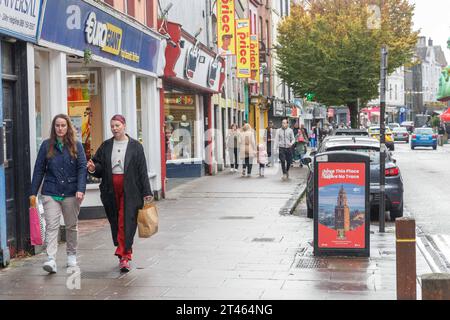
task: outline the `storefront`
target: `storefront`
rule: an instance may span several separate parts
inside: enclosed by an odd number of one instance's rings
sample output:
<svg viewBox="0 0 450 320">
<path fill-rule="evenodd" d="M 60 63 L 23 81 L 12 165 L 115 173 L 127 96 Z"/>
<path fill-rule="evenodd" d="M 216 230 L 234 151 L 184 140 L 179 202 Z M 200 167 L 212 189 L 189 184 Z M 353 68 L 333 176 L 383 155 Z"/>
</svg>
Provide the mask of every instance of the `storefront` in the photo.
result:
<svg viewBox="0 0 450 320">
<path fill-rule="evenodd" d="M 214 129 L 216 124 L 222 124 L 222 113 L 219 108 L 214 106 L 212 97 L 221 91 L 222 85 L 225 79 L 224 60 L 219 56 L 202 44 L 198 40 L 181 28 L 181 25 L 171 22 L 159 21 L 159 31 L 171 38 L 171 45 L 167 46 L 165 53 L 166 62 L 163 81 L 163 111 L 164 117 L 161 125 L 164 129 L 163 158 L 165 162 L 167 178 L 176 178 L 199 177 L 205 174 L 214 174 L 218 169 L 217 133 Z"/>
<path fill-rule="evenodd" d="M 0 227 L 0 267 L 8 265 L 11 258 L 32 250 L 29 237 L 28 196 L 30 191 L 31 179 L 30 157 L 29 122 L 32 118 L 29 114 L 29 109 L 33 104 L 33 90 L 30 90 L 30 76 L 33 72 L 32 56 L 33 46 L 37 38 L 42 1 L 35 1 L 25 10 L 20 6 L 11 7 L 8 2 L 0 2 L 0 11 L 1 15 L 0 28 L 0 76 L 2 83 L 0 90 Z"/>
<path fill-rule="evenodd" d="M 249 117 L 248 121 L 251 126 L 255 131 L 256 140 L 257 144 L 262 143 L 264 138 L 264 133 L 265 127 L 266 129 L 268 125 L 269 109 L 269 102 L 267 98 L 263 96 L 259 95 L 257 96 L 252 96 L 250 100 Z"/>
<path fill-rule="evenodd" d="M 36 142 L 31 153 L 34 160 L 41 142 L 49 136 L 52 118 L 59 113 L 67 113 L 70 117 L 78 131 L 78 138 L 82 141 L 87 158 L 91 158 L 103 141 L 112 137 L 108 120 L 115 114 L 123 114 L 127 120 L 127 132 L 132 138 L 139 139 L 145 149 L 150 182 L 156 198 L 160 198 L 162 187 L 160 147 L 160 100 L 157 84 L 157 76 L 162 73 L 163 40 L 160 35 L 112 9 L 92 0 L 48 0 L 46 4 L 39 41 L 34 53 L 36 106 L 30 114 L 36 119 L 34 124 L 36 130 L 32 140 Z M 105 216 L 99 195 L 99 180 L 89 176 L 86 194 L 79 218 L 92 218 Z"/>
</svg>

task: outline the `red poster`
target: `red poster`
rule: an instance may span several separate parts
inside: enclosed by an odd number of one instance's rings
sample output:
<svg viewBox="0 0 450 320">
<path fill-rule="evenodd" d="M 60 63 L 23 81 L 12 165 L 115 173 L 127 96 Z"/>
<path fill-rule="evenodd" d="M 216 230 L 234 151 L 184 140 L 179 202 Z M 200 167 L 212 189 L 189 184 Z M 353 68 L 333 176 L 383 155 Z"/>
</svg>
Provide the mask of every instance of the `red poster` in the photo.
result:
<svg viewBox="0 0 450 320">
<path fill-rule="evenodd" d="M 318 169 L 319 188 L 318 199 L 318 243 L 319 248 L 326 248 L 365 249 L 365 218 L 367 213 L 365 212 L 366 198 L 366 169 L 364 163 L 318 163 Z"/>
</svg>

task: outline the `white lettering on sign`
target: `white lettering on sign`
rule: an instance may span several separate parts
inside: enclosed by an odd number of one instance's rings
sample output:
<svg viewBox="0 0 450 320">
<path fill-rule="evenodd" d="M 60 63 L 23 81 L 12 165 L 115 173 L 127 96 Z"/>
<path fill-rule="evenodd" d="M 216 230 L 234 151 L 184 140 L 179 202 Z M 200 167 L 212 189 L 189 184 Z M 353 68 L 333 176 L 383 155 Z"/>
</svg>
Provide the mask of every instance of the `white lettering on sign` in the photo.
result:
<svg viewBox="0 0 450 320">
<path fill-rule="evenodd" d="M 91 12 L 86 22 L 86 26 L 85 31 L 86 35 L 86 39 L 88 43 L 96 46 L 103 47 L 106 45 L 107 37 L 107 25 L 103 23 L 97 21 L 95 12 Z"/>
<path fill-rule="evenodd" d="M 81 28 L 81 10 L 79 6 L 75 5 L 71 5 L 67 7 L 66 13 L 69 15 L 66 21 L 66 25 L 69 30 L 80 30 Z"/>
</svg>

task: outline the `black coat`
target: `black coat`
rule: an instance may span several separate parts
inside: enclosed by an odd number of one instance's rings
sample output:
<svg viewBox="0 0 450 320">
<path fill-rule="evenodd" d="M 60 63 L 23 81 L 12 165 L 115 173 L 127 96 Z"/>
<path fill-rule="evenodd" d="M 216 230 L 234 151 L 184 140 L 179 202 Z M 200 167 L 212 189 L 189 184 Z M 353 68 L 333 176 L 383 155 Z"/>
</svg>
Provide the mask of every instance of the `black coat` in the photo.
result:
<svg viewBox="0 0 450 320">
<path fill-rule="evenodd" d="M 129 138 L 125 156 L 124 175 L 124 218 L 125 240 L 126 250 L 131 250 L 137 227 L 137 218 L 138 210 L 143 207 L 144 197 L 153 195 L 151 189 L 149 181 L 145 156 L 142 145 L 136 140 Z M 113 185 L 111 159 L 114 137 L 102 143 L 92 159 L 96 167 L 95 173 L 91 175 L 103 179 L 100 185 L 101 199 L 108 219 L 111 227 L 113 241 L 115 246 L 118 246 L 117 236 L 118 232 L 118 209 L 116 205 L 115 195 Z"/>
</svg>

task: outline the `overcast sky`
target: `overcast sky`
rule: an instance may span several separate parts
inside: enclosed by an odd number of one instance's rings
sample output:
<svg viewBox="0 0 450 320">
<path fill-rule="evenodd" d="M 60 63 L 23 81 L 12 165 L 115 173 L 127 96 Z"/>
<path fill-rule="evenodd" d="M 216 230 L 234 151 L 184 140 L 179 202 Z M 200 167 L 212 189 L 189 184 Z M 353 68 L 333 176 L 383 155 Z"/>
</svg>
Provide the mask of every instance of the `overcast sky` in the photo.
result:
<svg viewBox="0 0 450 320">
<path fill-rule="evenodd" d="M 447 41 L 450 36 L 450 0 L 409 0 L 410 2 L 415 4 L 414 27 L 415 30 L 421 29 L 421 35 L 427 37 L 427 41 L 431 37 L 435 45 L 440 45 L 445 53 L 448 64 L 450 64 L 450 49 L 447 48 Z"/>
</svg>

